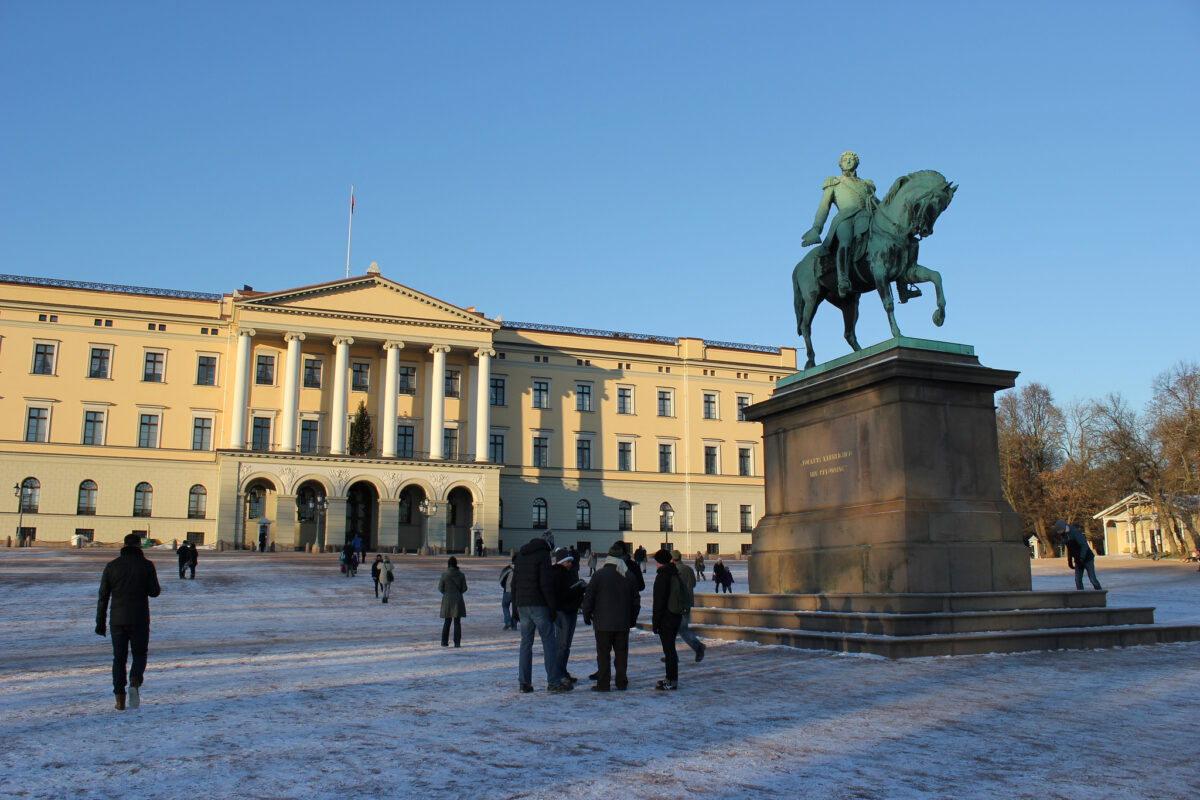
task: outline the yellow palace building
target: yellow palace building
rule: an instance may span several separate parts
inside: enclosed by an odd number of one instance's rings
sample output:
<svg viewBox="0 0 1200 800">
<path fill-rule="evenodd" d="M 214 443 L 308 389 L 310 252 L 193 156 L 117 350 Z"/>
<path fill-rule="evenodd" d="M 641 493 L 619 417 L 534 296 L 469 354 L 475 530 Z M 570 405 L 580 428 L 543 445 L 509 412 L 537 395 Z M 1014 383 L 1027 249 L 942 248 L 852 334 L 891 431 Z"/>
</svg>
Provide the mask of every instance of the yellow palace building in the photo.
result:
<svg viewBox="0 0 1200 800">
<path fill-rule="evenodd" d="M 133 530 L 158 540 L 285 549 L 338 548 L 357 533 L 373 549 L 467 551 L 479 537 L 491 551 L 518 546 L 545 528 L 556 529 L 559 541 L 602 549 L 620 538 L 654 549 L 667 541 L 685 552 L 735 553 L 745 549 L 764 505 L 761 426 L 742 419 L 742 408 L 767 397 L 777 379 L 795 371 L 795 349 L 508 322 L 441 301 L 386 278 L 373 266 L 364 276 L 280 291 L 211 294 L 0 275 L 0 477 L 13 492 L 0 514 L 7 526 L 0 543 L 117 542 Z M 370 442 L 362 442 L 362 415 L 370 419 Z"/>
</svg>

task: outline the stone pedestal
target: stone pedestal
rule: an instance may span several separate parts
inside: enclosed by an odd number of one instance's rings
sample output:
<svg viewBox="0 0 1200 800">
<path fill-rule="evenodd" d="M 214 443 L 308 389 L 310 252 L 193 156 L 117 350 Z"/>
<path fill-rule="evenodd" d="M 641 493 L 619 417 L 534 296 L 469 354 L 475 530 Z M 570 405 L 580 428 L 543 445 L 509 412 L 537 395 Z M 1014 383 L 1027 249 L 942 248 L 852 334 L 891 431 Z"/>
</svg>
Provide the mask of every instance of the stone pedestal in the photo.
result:
<svg viewBox="0 0 1200 800">
<path fill-rule="evenodd" d="M 895 339 L 781 381 L 771 398 L 747 409 L 746 417 L 764 423 L 766 513 L 754 531 L 748 583 L 751 593 L 843 594 L 1028 591 L 1031 585 L 1028 550 L 1022 538 L 1020 518 L 1002 497 L 998 460 L 994 392 L 1013 386 L 1017 373 L 982 367 L 970 346 L 903 338 Z"/>
</svg>

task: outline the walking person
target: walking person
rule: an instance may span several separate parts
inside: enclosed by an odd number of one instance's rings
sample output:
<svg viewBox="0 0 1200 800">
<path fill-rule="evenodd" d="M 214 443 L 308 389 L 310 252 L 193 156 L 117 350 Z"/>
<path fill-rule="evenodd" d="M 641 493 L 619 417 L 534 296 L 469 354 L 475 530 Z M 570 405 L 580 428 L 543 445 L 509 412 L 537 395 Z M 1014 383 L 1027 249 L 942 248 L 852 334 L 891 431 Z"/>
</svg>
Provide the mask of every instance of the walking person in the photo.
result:
<svg viewBox="0 0 1200 800">
<path fill-rule="evenodd" d="M 394 578 L 394 573 L 393 566 L 388 556 L 384 556 L 378 570 L 378 584 L 381 589 L 383 605 L 389 603 L 390 591 Z"/>
<path fill-rule="evenodd" d="M 678 571 L 668 551 L 661 549 L 654 554 L 654 560 L 659 564 L 653 588 L 652 631 L 659 636 L 665 659 L 665 679 L 657 682 L 655 690 L 676 690 L 678 686 L 678 656 L 675 644 L 686 603 L 684 599 L 684 592 Z"/>
<path fill-rule="evenodd" d="M 691 604 L 690 601 L 687 608 L 682 615 L 679 630 L 679 637 L 695 652 L 695 659 L 697 663 L 703 660 L 705 653 L 706 647 L 689 628 Z M 697 583 L 697 577 L 692 568 L 682 562 L 682 553 L 677 549 L 671 551 L 672 563 L 674 563 L 689 597 L 694 597 L 694 590 Z"/>
<path fill-rule="evenodd" d="M 698 551 L 694 563 L 696 576 L 698 580 L 705 580 L 705 560 L 703 554 Z"/>
<path fill-rule="evenodd" d="M 453 622 L 453 641 L 456 648 L 461 646 L 461 619 L 467 615 L 463 595 L 467 590 L 467 583 L 465 577 L 458 567 L 457 558 L 451 555 L 448 560 L 446 569 L 441 576 L 439 583 L 439 590 L 442 594 L 440 615 L 444 620 L 441 638 L 441 645 L 446 648 L 449 643 L 450 629 Z"/>
<path fill-rule="evenodd" d="M 561 674 L 557 661 L 557 641 L 554 623 L 556 612 L 551 561 L 554 538 L 552 530 L 546 530 L 542 535 L 531 540 L 520 549 L 515 563 L 514 600 L 519 619 L 521 635 L 518 672 L 519 691 L 525 693 L 532 692 L 532 650 L 535 629 L 541 642 L 547 679 L 547 692 L 558 693 L 572 690 L 574 685 Z"/>
<path fill-rule="evenodd" d="M 178 572 L 180 579 L 185 579 L 185 574 L 190 567 L 192 580 L 194 577 L 196 559 L 194 555 L 195 549 L 191 543 L 186 541 L 177 548 Z"/>
<path fill-rule="evenodd" d="M 512 553 L 510 564 L 505 566 L 501 573 L 499 582 L 502 588 L 501 604 L 504 623 L 504 630 L 512 630 L 517 627 L 512 615 L 514 566 L 516 561 L 516 554 Z"/>
<path fill-rule="evenodd" d="M 726 569 L 719 557 L 713 565 L 712 576 L 714 583 L 714 592 L 719 594 L 722 590 L 724 585 L 723 580 Z"/>
<path fill-rule="evenodd" d="M 113 648 L 112 673 L 116 710 L 121 711 L 126 708 L 127 686 L 126 661 L 132 650 L 132 662 L 128 675 L 129 708 L 137 708 L 140 704 L 140 692 L 146 668 L 150 627 L 149 598 L 158 597 L 161 591 L 155 567 L 142 552 L 140 535 L 132 533 L 126 536 L 119 557 L 109 562 L 104 569 L 100 582 L 95 631 L 97 635 L 104 636 L 106 632 L 106 615 Z"/>
<path fill-rule="evenodd" d="M 574 684 L 578 680 L 569 674 L 568 665 L 573 638 L 577 623 L 579 609 L 586 586 L 573 569 L 574 558 L 567 549 L 559 548 L 554 553 L 555 562 L 552 569 L 556 606 L 555 621 L 558 670 L 564 678 Z"/>
<path fill-rule="evenodd" d="M 592 625 L 596 642 L 597 670 L 592 677 L 596 682 L 592 691 L 609 692 L 613 666 L 615 667 L 615 688 L 624 691 L 628 685 L 627 671 L 629 630 L 636 622 L 640 604 L 636 583 L 625 560 L 626 549 L 618 542 L 611 547 L 603 564 L 587 586 L 581 609 L 585 625 Z M 613 662 L 610 667 L 610 652 Z"/>
<path fill-rule="evenodd" d="M 377 553 L 375 561 L 371 564 L 371 576 L 373 581 L 375 594 L 376 598 L 378 599 L 380 595 L 380 570 L 383 559 L 382 555 Z"/>
<path fill-rule="evenodd" d="M 634 560 L 643 574 L 646 572 L 647 552 L 643 546 L 639 545 L 637 549 L 634 552 Z"/>
<path fill-rule="evenodd" d="M 1094 589 L 1103 590 L 1095 574 L 1095 555 L 1088 544 L 1086 538 L 1078 528 L 1060 519 L 1053 524 L 1055 528 L 1062 537 L 1067 549 L 1068 566 L 1074 569 L 1077 590 L 1083 590 L 1083 577 L 1085 570 Z"/>
<path fill-rule="evenodd" d="M 595 575 L 598 561 L 597 555 L 595 551 L 589 548 L 587 557 L 587 561 L 589 569 L 589 578 Z"/>
<path fill-rule="evenodd" d="M 364 562 L 366 553 L 365 554 L 366 546 L 364 540 L 360 535 L 356 534 L 351 541 L 352 544 L 357 557 L 356 566 Z"/>
</svg>

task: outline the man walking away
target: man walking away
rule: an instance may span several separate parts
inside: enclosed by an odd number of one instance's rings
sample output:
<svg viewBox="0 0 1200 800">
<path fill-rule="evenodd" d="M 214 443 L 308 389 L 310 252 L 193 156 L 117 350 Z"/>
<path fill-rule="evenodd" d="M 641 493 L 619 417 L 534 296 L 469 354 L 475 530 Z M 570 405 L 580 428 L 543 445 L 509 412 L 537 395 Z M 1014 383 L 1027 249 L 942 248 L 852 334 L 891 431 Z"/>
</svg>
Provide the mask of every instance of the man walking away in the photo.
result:
<svg viewBox="0 0 1200 800">
<path fill-rule="evenodd" d="M 523 693 L 532 692 L 532 649 L 535 628 L 541 642 L 549 692 L 558 693 L 573 690 L 573 685 L 559 670 L 557 660 L 557 641 L 554 623 L 556 612 L 550 556 L 554 540 L 552 531 L 546 530 L 541 537 L 535 538 L 521 548 L 515 561 L 514 598 L 518 613 L 521 635 L 519 654 L 519 690 Z"/>
<path fill-rule="evenodd" d="M 705 580 L 705 560 L 703 554 L 698 551 L 695 560 L 695 570 L 698 580 Z"/>
<path fill-rule="evenodd" d="M 1068 566 L 1074 569 L 1077 590 L 1083 590 L 1083 575 L 1085 570 L 1091 583 L 1095 590 L 1102 590 L 1095 573 L 1095 556 L 1088 544 L 1086 538 L 1075 526 L 1069 525 L 1063 520 L 1059 519 L 1054 524 L 1055 528 L 1062 536 L 1067 549 Z"/>
<path fill-rule="evenodd" d="M 640 604 L 636 583 L 625 559 L 626 551 L 622 543 L 618 542 L 609 549 L 607 557 L 587 587 L 582 606 L 584 623 L 593 626 L 595 636 L 598 668 L 595 676 L 596 684 L 591 688 L 595 692 L 610 692 L 610 651 L 613 655 L 615 663 L 615 682 L 617 690 L 626 690 L 628 683 L 627 669 L 629 630 L 635 624 Z"/>
<path fill-rule="evenodd" d="M 704 658 L 706 647 L 689 628 L 691 604 L 691 600 L 689 599 L 687 610 L 682 614 L 679 632 L 679 637 L 695 652 L 695 662 L 700 662 Z M 691 567 L 682 562 L 682 553 L 675 548 L 671 553 L 672 561 L 679 572 L 680 578 L 687 591 L 688 599 L 694 597 L 694 590 L 697 583 L 697 578 Z"/>
<path fill-rule="evenodd" d="M 104 569 L 100 583 L 95 633 L 103 637 L 106 632 L 105 618 L 107 614 L 113 649 L 113 664 L 112 671 L 116 710 L 120 711 L 126 709 L 126 661 L 132 649 L 132 663 L 128 677 L 129 708 L 137 708 L 140 704 L 140 692 L 146 667 L 150 625 L 149 598 L 159 596 L 161 590 L 154 565 L 145 557 L 140 545 L 140 534 L 132 533 L 125 537 L 119 557 L 109 562 Z"/>
<path fill-rule="evenodd" d="M 389 603 L 390 593 L 391 586 L 394 580 L 394 569 L 389 557 L 384 556 L 382 562 L 379 567 L 379 575 L 378 579 L 382 592 L 382 603 L 385 604 Z"/>
<path fill-rule="evenodd" d="M 512 616 L 513 586 L 514 566 L 517 554 L 513 553 L 510 564 L 505 566 L 501 573 L 499 581 L 502 588 L 501 604 L 504 621 L 504 630 L 516 629 L 516 625 Z"/>
<path fill-rule="evenodd" d="M 659 690 L 674 690 L 678 688 L 678 657 L 674 641 L 678 634 L 685 604 L 684 593 L 678 570 L 671 561 L 671 555 L 668 551 L 661 549 L 654 554 L 654 560 L 659 564 L 653 590 L 652 631 L 659 636 L 665 658 L 666 678 L 657 682 L 655 688 Z"/>
</svg>

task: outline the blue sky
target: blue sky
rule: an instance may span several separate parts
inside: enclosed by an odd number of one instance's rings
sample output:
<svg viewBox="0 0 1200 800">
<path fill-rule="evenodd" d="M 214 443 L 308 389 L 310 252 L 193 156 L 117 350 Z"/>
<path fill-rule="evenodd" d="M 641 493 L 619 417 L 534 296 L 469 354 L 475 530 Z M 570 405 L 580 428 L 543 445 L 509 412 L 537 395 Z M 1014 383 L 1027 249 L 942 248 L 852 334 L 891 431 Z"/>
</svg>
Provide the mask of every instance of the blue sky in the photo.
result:
<svg viewBox="0 0 1200 800">
<path fill-rule="evenodd" d="M 1153 376 L 1180 360 L 1197 360 L 1197 201 L 1200 184 L 1200 3 L 928 3 L 620 3 L 20 3 L 0 3 L 0 272 L 218 292 L 249 285 L 269 291 L 343 276 L 349 185 L 357 184 L 351 274 L 377 260 L 384 275 L 452 303 L 517 320 L 798 347 L 789 278 L 827 176 L 837 174 L 837 155 L 853 148 L 882 194 L 897 176 L 934 168 L 961 186 L 933 236 L 921 245 L 921 263 L 943 272 L 948 300 L 946 326 L 932 326 L 932 293 L 897 309 L 904 334 L 974 344 L 982 362 L 1048 384 L 1060 401 L 1120 391 L 1140 406 Z M 837 310 L 825 307 L 814 322 L 819 362 L 847 353 Z M 858 337 L 865 346 L 889 335 L 877 296 L 863 296 Z"/>
</svg>

